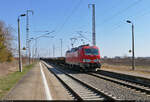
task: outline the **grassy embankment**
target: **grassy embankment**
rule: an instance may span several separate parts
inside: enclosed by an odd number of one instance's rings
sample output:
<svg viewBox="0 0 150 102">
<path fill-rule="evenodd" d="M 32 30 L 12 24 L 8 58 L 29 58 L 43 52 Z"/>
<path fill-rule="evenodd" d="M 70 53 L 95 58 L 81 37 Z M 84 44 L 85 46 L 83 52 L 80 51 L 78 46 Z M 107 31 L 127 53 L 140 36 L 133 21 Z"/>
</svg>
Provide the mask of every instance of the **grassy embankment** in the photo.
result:
<svg viewBox="0 0 150 102">
<path fill-rule="evenodd" d="M 6 95 L 9 90 L 23 77 L 34 65 L 35 64 L 31 64 L 31 65 L 24 66 L 23 71 L 24 72 L 19 72 L 19 71 L 12 73 L 8 74 L 7 76 L 1 77 L 0 78 L 0 98 L 1 100 L 3 96 Z"/>
</svg>

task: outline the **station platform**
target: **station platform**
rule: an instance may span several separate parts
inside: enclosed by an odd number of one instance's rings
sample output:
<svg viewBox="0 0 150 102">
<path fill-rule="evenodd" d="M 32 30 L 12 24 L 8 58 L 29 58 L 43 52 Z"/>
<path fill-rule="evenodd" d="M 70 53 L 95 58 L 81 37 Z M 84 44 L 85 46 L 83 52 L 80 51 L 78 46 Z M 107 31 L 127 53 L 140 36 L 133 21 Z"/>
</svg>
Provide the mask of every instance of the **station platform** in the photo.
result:
<svg viewBox="0 0 150 102">
<path fill-rule="evenodd" d="M 39 63 L 38 63 L 17 83 L 3 99 L 4 100 L 71 100 L 72 98 L 65 89 L 55 77 L 41 62 Z"/>
</svg>

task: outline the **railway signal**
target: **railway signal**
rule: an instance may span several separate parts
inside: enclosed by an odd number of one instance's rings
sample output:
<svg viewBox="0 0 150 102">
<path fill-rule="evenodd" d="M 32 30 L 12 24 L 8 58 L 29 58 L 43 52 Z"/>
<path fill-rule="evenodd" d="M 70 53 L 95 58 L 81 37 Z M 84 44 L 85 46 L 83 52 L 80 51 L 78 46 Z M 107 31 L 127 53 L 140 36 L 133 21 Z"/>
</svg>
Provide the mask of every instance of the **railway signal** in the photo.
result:
<svg viewBox="0 0 150 102">
<path fill-rule="evenodd" d="M 23 46 L 23 50 L 26 50 L 25 46 L 24 48 Z"/>
</svg>

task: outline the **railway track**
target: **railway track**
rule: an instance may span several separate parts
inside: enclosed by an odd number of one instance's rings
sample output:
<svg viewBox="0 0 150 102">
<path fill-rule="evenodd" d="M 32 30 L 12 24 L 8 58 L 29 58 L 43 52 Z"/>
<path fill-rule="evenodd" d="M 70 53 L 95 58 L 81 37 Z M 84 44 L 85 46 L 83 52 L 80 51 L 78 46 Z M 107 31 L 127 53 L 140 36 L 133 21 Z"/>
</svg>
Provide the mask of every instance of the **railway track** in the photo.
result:
<svg viewBox="0 0 150 102">
<path fill-rule="evenodd" d="M 147 87 L 149 87 L 150 89 L 150 81 L 147 79 L 139 77 L 137 78 L 134 76 L 122 74 L 108 71 L 107 71 L 102 70 L 95 73 L 101 74 L 101 75 L 110 77 L 121 80 L 128 82 L 133 83 Z"/>
<path fill-rule="evenodd" d="M 141 84 L 137 84 L 133 82 L 132 83 L 124 80 L 121 80 L 117 79 L 102 75 L 95 73 L 88 73 L 88 74 L 102 79 L 113 82 L 117 84 L 121 85 L 130 89 L 135 89 L 136 92 L 141 92 L 143 94 L 147 94 L 147 96 L 150 96 L 150 87 L 145 87 L 145 86 Z"/>
<path fill-rule="evenodd" d="M 86 74 L 88 74 L 102 79 L 113 82 L 117 84 L 119 84 L 129 88 L 134 89 L 137 91 L 139 91 L 144 94 L 148 94 L 146 95 L 150 96 L 150 84 L 146 83 L 138 82 L 140 81 L 133 80 L 126 78 L 120 77 L 119 75 L 115 75 L 114 71 L 113 73 L 109 72 L 108 74 L 106 70 L 105 73 L 104 73 L 100 71 L 97 72 L 90 72 Z"/>
<path fill-rule="evenodd" d="M 45 65 L 56 77 L 64 86 L 67 89 L 74 99 L 75 100 L 83 101 L 86 100 L 100 100 L 104 101 L 107 100 L 107 101 L 109 100 L 114 101 L 116 100 L 115 97 L 112 96 L 107 94 L 102 90 L 96 88 L 82 81 L 81 80 L 74 77 L 68 74 L 62 70 L 57 68 L 49 68 L 49 65 L 45 63 L 44 63 Z"/>
<path fill-rule="evenodd" d="M 115 75 L 114 71 L 113 73 L 109 72 L 108 74 L 106 70 L 105 73 L 104 73 L 100 71 L 97 72 L 90 72 L 86 74 L 88 74 L 102 79 L 113 82 L 117 84 L 119 84 L 129 88 L 134 89 L 137 91 L 139 91 L 144 94 L 146 93 L 149 97 L 150 95 L 150 84 L 146 83 L 138 82 L 140 81 L 133 80 L 126 78 L 120 77 L 119 75 Z"/>
<path fill-rule="evenodd" d="M 150 100 L 150 98 L 149 87 L 133 83 L 122 80 L 118 80 L 120 79 L 109 77 L 111 76 L 102 75 L 99 73 L 80 73 L 76 71 L 70 70 L 69 71 L 67 67 L 67 69 L 61 66 L 62 67 L 58 67 L 58 70 L 60 70 L 64 73 L 68 75 L 66 76 L 71 76 L 71 77 L 76 79 L 80 81 L 82 83 L 92 87 L 100 92 L 99 94 L 103 96 L 105 101 L 106 99 L 110 100 L 118 101 L 129 100 L 127 101 L 134 100 Z"/>
<path fill-rule="evenodd" d="M 134 81 L 128 79 L 120 78 L 114 77 L 116 78 L 105 75 L 103 75 L 98 72 L 94 72 L 90 73 L 92 72 L 88 73 L 88 74 L 99 78 L 113 82 L 117 84 L 119 84 L 129 88 L 134 89 L 137 91 L 139 91 L 144 94 L 146 94 L 150 96 L 150 86 L 147 86 L 149 85 L 142 83 L 144 84 L 140 83 L 137 83 Z"/>
</svg>

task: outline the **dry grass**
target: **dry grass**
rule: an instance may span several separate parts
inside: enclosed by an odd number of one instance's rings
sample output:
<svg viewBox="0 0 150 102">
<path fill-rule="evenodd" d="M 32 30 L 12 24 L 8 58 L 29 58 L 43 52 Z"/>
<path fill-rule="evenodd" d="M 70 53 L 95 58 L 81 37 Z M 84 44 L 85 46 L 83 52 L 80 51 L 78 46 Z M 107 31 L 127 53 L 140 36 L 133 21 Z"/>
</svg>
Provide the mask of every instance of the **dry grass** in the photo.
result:
<svg viewBox="0 0 150 102">
<path fill-rule="evenodd" d="M 18 68 L 17 64 L 18 65 L 17 61 L 12 61 L 14 62 L 8 62 L 0 63 L 0 77 L 3 76 L 8 75 L 10 73 L 17 71 L 17 66 Z"/>
<path fill-rule="evenodd" d="M 104 70 L 113 71 L 117 71 L 121 72 L 125 73 L 123 72 L 128 73 L 135 73 L 144 75 L 148 76 L 146 75 L 150 76 L 150 66 L 135 66 L 135 70 L 133 71 L 131 66 L 123 65 L 116 65 L 104 63 L 102 65 L 102 69 Z"/>
<path fill-rule="evenodd" d="M 11 62 L 8 62 L 0 63 L 0 77 L 3 76 L 5 76 L 9 74 L 10 73 L 15 72 L 19 70 L 18 67 L 18 62 L 19 61 L 15 60 Z M 23 64 L 24 66 L 26 62 L 23 60 Z"/>
<path fill-rule="evenodd" d="M 102 69 L 107 70 L 114 70 L 123 72 L 138 72 L 140 74 L 150 74 L 150 59 L 142 58 L 137 58 L 135 59 L 135 63 L 136 67 L 135 65 L 135 70 L 133 71 L 131 65 L 132 67 L 132 59 L 130 58 L 108 58 L 106 59 L 102 59 L 102 64 L 103 62 Z"/>
</svg>

